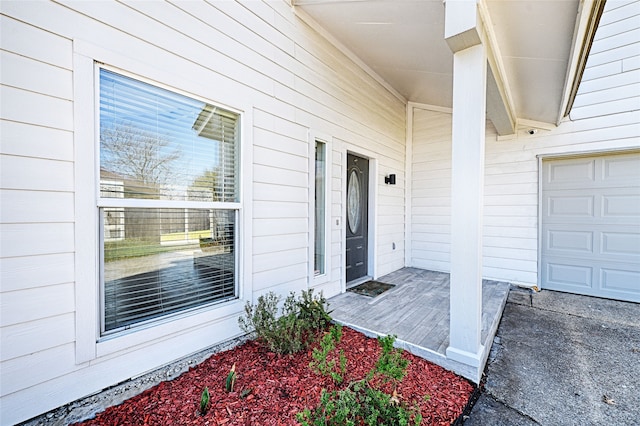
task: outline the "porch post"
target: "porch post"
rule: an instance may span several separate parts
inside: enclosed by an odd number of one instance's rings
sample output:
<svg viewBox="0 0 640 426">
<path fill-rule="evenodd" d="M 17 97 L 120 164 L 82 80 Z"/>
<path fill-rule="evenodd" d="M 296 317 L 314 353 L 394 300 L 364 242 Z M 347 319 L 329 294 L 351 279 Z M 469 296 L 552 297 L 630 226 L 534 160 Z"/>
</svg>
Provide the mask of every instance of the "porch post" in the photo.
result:
<svg viewBox="0 0 640 426">
<path fill-rule="evenodd" d="M 482 321 L 482 226 L 483 207 L 484 164 L 487 58 L 486 48 L 482 41 L 482 29 L 475 0 L 446 0 L 445 37 L 454 54 L 452 136 L 451 238 L 450 315 L 450 342 L 446 351 L 447 357 L 473 367 L 480 367 L 483 350 L 481 339 Z"/>
</svg>

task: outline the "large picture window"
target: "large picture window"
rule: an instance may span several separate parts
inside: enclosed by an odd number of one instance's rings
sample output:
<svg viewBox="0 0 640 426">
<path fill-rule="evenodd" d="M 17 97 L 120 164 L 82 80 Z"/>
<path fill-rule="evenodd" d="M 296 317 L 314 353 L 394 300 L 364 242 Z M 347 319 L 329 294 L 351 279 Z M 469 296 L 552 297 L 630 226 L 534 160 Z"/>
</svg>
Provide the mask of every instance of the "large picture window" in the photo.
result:
<svg viewBox="0 0 640 426">
<path fill-rule="evenodd" d="M 101 326 L 102 334 L 109 334 L 170 315 L 237 298 L 237 228 L 239 208 L 239 114 L 193 98 L 140 81 L 104 68 L 99 68 L 99 161 L 100 169 L 98 205 L 100 222 L 102 319 Z"/>
</svg>

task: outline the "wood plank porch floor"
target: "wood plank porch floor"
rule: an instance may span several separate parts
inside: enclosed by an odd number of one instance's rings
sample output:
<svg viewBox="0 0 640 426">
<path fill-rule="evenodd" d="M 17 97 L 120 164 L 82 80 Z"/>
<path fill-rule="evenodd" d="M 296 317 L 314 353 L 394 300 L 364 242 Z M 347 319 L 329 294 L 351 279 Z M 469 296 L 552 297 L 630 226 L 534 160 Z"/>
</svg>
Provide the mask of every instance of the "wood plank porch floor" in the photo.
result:
<svg viewBox="0 0 640 426">
<path fill-rule="evenodd" d="M 397 335 L 397 345 L 415 354 L 464 376 L 475 382 L 479 380 L 505 305 L 510 285 L 504 282 L 483 280 L 482 342 L 484 346 L 481 367 L 474 369 L 446 358 L 446 352 L 449 342 L 449 305 L 450 287 L 449 274 L 414 268 L 403 268 L 375 280 L 396 286 L 374 298 L 349 292 L 344 293 L 329 299 L 329 309 L 335 321 L 360 331 L 370 336 L 393 334 Z"/>
</svg>

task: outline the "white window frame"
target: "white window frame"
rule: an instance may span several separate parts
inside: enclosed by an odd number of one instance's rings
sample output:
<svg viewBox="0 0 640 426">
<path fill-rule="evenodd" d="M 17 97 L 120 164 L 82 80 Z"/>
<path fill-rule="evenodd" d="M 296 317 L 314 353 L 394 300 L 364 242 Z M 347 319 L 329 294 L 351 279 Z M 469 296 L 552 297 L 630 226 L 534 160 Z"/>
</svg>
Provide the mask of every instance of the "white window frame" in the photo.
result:
<svg viewBox="0 0 640 426">
<path fill-rule="evenodd" d="M 331 187 L 332 139 L 329 135 L 313 131 L 309 133 L 309 219 L 309 267 L 308 271 L 309 279 L 309 286 L 314 287 L 329 282 L 331 278 Z M 324 187 L 325 212 L 324 225 L 324 238 L 325 242 L 324 249 L 324 254 L 325 264 L 324 273 L 316 275 L 314 266 L 315 262 L 315 187 L 315 147 L 316 143 L 320 143 L 324 144 L 326 161 Z"/>
<path fill-rule="evenodd" d="M 238 201 L 232 202 L 193 201 L 184 200 L 178 201 L 162 199 L 124 198 L 102 197 L 100 177 L 98 179 L 96 194 L 99 216 L 99 247 L 104 248 L 104 225 L 100 211 L 105 208 L 136 208 L 149 210 L 166 209 L 229 210 L 235 212 L 234 229 L 234 254 L 235 260 L 234 271 L 238 270 L 238 228 L 238 213 L 241 207 L 239 189 L 239 177 L 235 188 L 238 193 Z M 96 91 L 94 113 L 99 116 L 101 96 L 100 91 L 100 70 L 105 70 L 136 81 L 161 89 L 218 107 L 213 101 L 185 93 L 177 89 L 154 82 L 142 77 L 109 65 L 96 63 L 94 80 Z M 115 334 L 122 333 L 122 331 L 105 331 L 105 303 L 106 305 L 104 274 L 105 263 L 103 257 L 105 253 L 101 249 L 99 258 L 100 266 L 100 333 L 101 339 Z M 144 320 L 127 327 L 128 330 L 140 327 L 154 326 L 161 322 L 174 320 L 177 316 L 182 315 L 183 311 L 163 315 L 156 318 Z M 234 296 L 238 296 L 238 274 L 234 272 Z M 96 152 L 99 152 L 100 129 L 98 124 L 96 131 Z M 231 110 L 225 107 L 225 110 L 239 114 L 240 127 L 242 123 L 242 115 L 239 111 Z M 237 161 L 240 161 L 240 143 L 237 142 Z M 208 308 L 205 306 L 189 308 L 184 311 Z M 100 171 L 100 156 L 96 154 L 98 167 Z"/>
<path fill-rule="evenodd" d="M 215 82 L 216 75 L 206 75 L 210 79 L 205 86 L 172 72 L 169 66 L 162 67 L 142 62 L 78 39 L 74 43 L 74 67 L 73 74 L 74 96 L 75 204 L 75 240 L 76 364 L 82 364 L 101 357 L 134 350 L 142 345 L 163 340 L 172 334 L 214 323 L 242 314 L 246 299 L 251 300 L 251 261 L 251 244 L 245 243 L 251 240 L 251 200 L 252 162 L 251 152 L 252 118 L 252 103 L 249 97 L 240 95 L 232 88 L 218 90 L 229 82 Z M 221 203 L 216 206 L 236 209 L 237 213 L 236 220 L 236 279 L 238 283 L 236 299 L 160 320 L 145 327 L 138 327 L 101 338 L 100 257 L 99 212 L 99 167 L 98 144 L 99 138 L 98 117 L 95 105 L 99 101 L 97 64 L 108 64 L 106 68 L 197 99 L 212 99 L 216 105 L 240 114 L 239 173 L 239 188 L 240 198 L 238 203 Z M 153 200 L 147 207 L 165 207 L 163 200 Z"/>
</svg>

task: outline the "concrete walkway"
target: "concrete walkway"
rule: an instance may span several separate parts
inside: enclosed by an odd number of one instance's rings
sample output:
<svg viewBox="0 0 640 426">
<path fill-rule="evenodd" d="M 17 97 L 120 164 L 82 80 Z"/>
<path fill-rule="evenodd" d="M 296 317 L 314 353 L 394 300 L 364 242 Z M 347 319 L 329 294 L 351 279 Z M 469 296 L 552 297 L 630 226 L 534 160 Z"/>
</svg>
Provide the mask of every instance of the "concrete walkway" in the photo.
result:
<svg viewBox="0 0 640 426">
<path fill-rule="evenodd" d="M 640 304 L 602 299 L 543 290 L 539 293 L 512 288 L 489 358 L 485 388 L 464 426 L 488 425 L 640 425 Z"/>
</svg>

